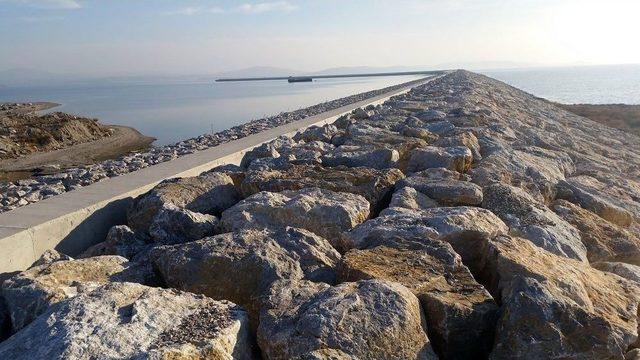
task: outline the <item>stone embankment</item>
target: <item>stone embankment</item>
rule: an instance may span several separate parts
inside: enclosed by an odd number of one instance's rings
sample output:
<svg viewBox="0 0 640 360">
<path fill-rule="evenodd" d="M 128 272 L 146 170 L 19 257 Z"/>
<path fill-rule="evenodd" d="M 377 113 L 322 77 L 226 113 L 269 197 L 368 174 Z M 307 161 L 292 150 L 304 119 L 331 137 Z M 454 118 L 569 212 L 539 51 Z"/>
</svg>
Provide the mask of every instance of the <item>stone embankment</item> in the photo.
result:
<svg viewBox="0 0 640 360">
<path fill-rule="evenodd" d="M 24 179 L 11 182 L 0 183 L 0 212 L 4 212 L 92 184 L 99 181 L 121 175 L 213 147 L 276 127 L 351 104 L 422 81 L 422 79 L 354 95 L 326 102 L 302 109 L 252 121 L 214 134 L 206 134 L 171 145 L 151 148 L 148 152 L 131 152 L 130 145 L 141 144 L 149 145 L 148 138 L 142 136 L 133 129 L 121 127 L 117 129 L 122 138 L 117 143 L 96 143 L 96 147 L 88 149 L 82 147 L 74 148 L 74 152 L 79 153 L 89 152 L 93 156 L 69 156 L 65 154 L 54 154 L 67 170 L 54 172 L 55 169 L 48 169 L 51 174 L 36 176 L 32 179 Z M 10 163 L 5 167 L 12 171 L 21 171 L 38 162 L 51 161 L 51 156 L 43 154 L 45 158 L 30 159 L 18 165 Z M 90 165 L 69 168 L 68 164 L 90 163 L 97 158 L 112 158 L 124 152 L 128 153 L 113 160 L 109 160 Z M 126 135 L 132 131 L 140 137 L 126 142 Z M 110 148 L 126 150 L 118 153 L 109 152 L 105 154 L 104 148 Z M 1 129 L 0 131 L 0 159 L 2 148 Z M 52 115 L 53 116 L 71 116 L 64 114 Z M 17 111 L 13 107 L 9 108 L 13 112 Z M 0 171 L 3 164 L 0 160 Z M 19 116 L 29 116 L 20 113 Z M 129 129 L 127 133 L 122 132 Z"/>
<path fill-rule="evenodd" d="M 127 224 L 112 228 L 106 239 L 74 259 L 50 250 L 30 269 L 6 278 L 3 284 L 0 323 L 7 339 L 0 344 L 0 358 L 23 359 L 57 358 L 268 359 L 639 359 L 638 318 L 640 295 L 640 182 L 640 139 L 572 114 L 490 78 L 458 70 L 377 106 L 359 109 L 329 125 L 309 129 L 260 146 L 246 154 L 240 166 L 222 166 L 196 177 L 167 180 L 134 201 L 127 214 Z"/>
</svg>

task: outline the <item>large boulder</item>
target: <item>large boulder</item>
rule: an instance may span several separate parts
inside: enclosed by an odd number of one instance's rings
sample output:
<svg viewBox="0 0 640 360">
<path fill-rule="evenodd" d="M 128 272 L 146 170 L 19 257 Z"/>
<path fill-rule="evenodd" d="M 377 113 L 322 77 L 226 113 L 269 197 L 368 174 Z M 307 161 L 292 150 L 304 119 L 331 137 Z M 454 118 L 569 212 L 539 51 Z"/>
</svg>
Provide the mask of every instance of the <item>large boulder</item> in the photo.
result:
<svg viewBox="0 0 640 360">
<path fill-rule="evenodd" d="M 338 192 L 346 192 L 361 195 L 371 203 L 372 213 L 376 213 L 384 207 L 396 182 L 404 177 L 403 173 L 397 169 L 378 170 L 370 168 L 358 167 L 354 168 L 340 167 L 327 168 L 320 166 L 293 166 L 289 169 L 284 171 L 272 170 L 268 171 L 248 172 L 241 186 L 242 194 L 245 198 L 261 191 L 278 192 L 286 190 L 298 190 L 310 187 L 315 187 Z"/>
<path fill-rule="evenodd" d="M 79 255 L 78 258 L 85 258 L 106 255 L 118 255 L 131 260 L 136 255 L 149 247 L 149 237 L 141 233 L 136 233 L 127 226 L 125 225 L 115 225 L 108 232 L 105 241 L 104 241 L 92 246 Z"/>
<path fill-rule="evenodd" d="M 484 199 L 482 206 L 490 210 L 502 219 L 510 228 L 510 233 L 515 236 L 519 236 L 527 239 L 542 248 L 558 255 L 586 262 L 587 258 L 587 250 L 582 242 L 580 234 L 577 229 L 556 214 L 546 206 L 537 202 L 534 198 L 521 189 L 505 184 L 497 183 L 484 188 Z"/>
<path fill-rule="evenodd" d="M 410 187 L 429 197 L 444 206 L 454 206 L 467 205 L 476 206 L 481 204 L 483 199 L 483 192 L 481 187 L 471 182 L 456 180 L 432 180 L 428 178 L 420 176 L 410 176 L 398 182 L 396 186 L 399 189 L 406 187 Z"/>
<path fill-rule="evenodd" d="M 422 171 L 431 168 L 444 168 L 463 173 L 469 170 L 473 160 L 473 156 L 471 152 L 467 147 L 457 146 L 444 148 L 440 147 L 429 146 L 427 147 L 415 149 L 411 151 L 407 166 L 407 172 L 412 173 Z"/>
<path fill-rule="evenodd" d="M 397 150 L 384 148 L 375 148 L 359 146 L 352 146 L 342 145 L 334 150 L 323 155 L 321 160 L 323 165 L 329 167 L 343 166 L 350 167 L 364 167 L 376 169 L 383 169 L 395 167 L 397 163 L 400 159 L 400 155 Z"/>
<path fill-rule="evenodd" d="M 640 285 L 640 266 L 625 263 L 617 262 L 597 262 L 590 265 L 599 270 L 615 274 L 629 280 L 634 282 Z"/>
<path fill-rule="evenodd" d="M 0 358 L 20 360 L 47 359 L 209 359 L 254 359 L 255 348 L 249 328 L 247 314 L 237 306 L 227 301 L 215 301 L 202 296 L 169 289 L 153 288 L 131 283 L 110 283 L 92 291 L 61 302 L 51 307 L 28 326 L 0 345 Z"/>
<path fill-rule="evenodd" d="M 168 286 L 206 295 L 214 299 L 228 299 L 246 308 L 255 320 L 259 310 L 259 299 L 274 281 L 281 279 L 305 279 L 330 283 L 335 283 L 335 268 L 340 258 L 339 253 L 324 239 L 306 230 L 291 228 L 281 228 L 277 230 L 246 230 L 224 234 L 184 244 L 160 247 L 153 250 L 150 256 L 156 268 Z"/>
<path fill-rule="evenodd" d="M 339 278 L 341 282 L 371 279 L 377 279 L 400 283 L 413 292 L 421 302 L 425 316 L 429 335 L 436 353 L 443 359 L 474 359 L 488 356 L 493 342 L 493 333 L 498 307 L 484 287 L 476 282 L 468 269 L 449 244 L 435 239 L 419 245 L 406 247 L 399 244 L 393 244 L 398 247 L 381 246 L 363 250 L 350 250 L 344 255 L 339 270 Z"/>
<path fill-rule="evenodd" d="M 214 235 L 219 230 L 219 220 L 213 215 L 203 214 L 180 208 L 171 204 L 166 204 L 160 210 L 153 219 L 149 229 L 149 234 L 155 243 L 164 244 L 174 244 L 187 242 L 201 239 L 208 236 Z"/>
<path fill-rule="evenodd" d="M 370 213 L 368 201 L 362 196 L 349 193 L 337 192 L 316 188 L 307 188 L 297 191 L 283 191 L 278 193 L 262 192 L 252 195 L 226 211 L 222 215 L 222 225 L 228 232 L 249 227 L 269 227 L 290 226 L 306 229 L 329 240 L 333 245 L 337 244 L 343 231 L 349 230 L 366 220 Z"/>
<path fill-rule="evenodd" d="M 127 212 L 128 224 L 133 230 L 147 232 L 156 214 L 167 204 L 171 204 L 188 210 L 205 214 L 217 215 L 237 202 L 240 198 L 231 177 L 222 173 L 211 172 L 197 177 L 171 179 L 164 181 L 148 192 L 135 199 Z"/>
<path fill-rule="evenodd" d="M 356 248 L 362 249 L 385 244 L 389 241 L 398 242 L 418 243 L 435 239 L 446 241 L 451 244 L 456 252 L 461 255 L 463 261 L 473 272 L 484 265 L 482 261 L 487 242 L 496 236 L 508 234 L 508 227 L 496 216 L 486 209 L 471 207 L 452 207 L 448 208 L 431 208 L 419 211 L 402 208 L 390 208 L 383 211 L 379 217 L 370 220 L 343 234 L 342 239 L 342 246 L 347 249 Z"/>
<path fill-rule="evenodd" d="M 630 225 L 633 220 L 633 213 L 626 208 L 625 198 L 629 197 L 627 193 L 615 191 L 617 189 L 590 176 L 583 175 L 581 176 L 572 177 L 558 183 L 557 188 L 557 198 L 567 200 L 584 208 L 617 225 L 626 227 Z M 638 199 L 632 199 L 628 201 L 634 203 Z M 638 210 L 637 206 L 634 210 Z"/>
<path fill-rule="evenodd" d="M 579 232 L 583 243 L 587 250 L 587 256 L 590 262 L 624 262 L 637 265 L 640 265 L 640 237 L 635 233 L 613 223 L 603 219 L 597 215 L 576 205 L 564 200 L 557 200 L 552 207 L 556 214 L 576 228 Z"/>
<path fill-rule="evenodd" d="M 272 359 L 308 358 L 325 359 L 329 358 L 378 359 L 436 359 L 425 331 L 418 299 L 406 288 L 398 284 L 375 280 L 369 280 L 343 284 L 333 287 L 324 284 L 286 280 L 275 283 L 265 301 L 265 305 L 261 313 L 258 331 L 258 341 L 265 357 Z"/>
<path fill-rule="evenodd" d="M 403 187 L 393 193 L 392 198 L 389 205 L 390 208 L 396 207 L 409 209 L 416 210 L 422 210 L 435 207 L 439 207 L 441 205 L 438 202 L 430 198 L 422 193 L 411 187 Z"/>
<path fill-rule="evenodd" d="M 100 256 L 83 259 L 57 261 L 33 267 L 16 275 L 5 281 L 2 285 L 2 292 L 10 312 L 14 331 L 19 330 L 28 324 L 52 305 L 61 301 L 92 289 L 97 285 L 109 282 L 123 282 L 154 283 L 154 277 L 150 268 L 130 262 L 121 256 Z"/>
<path fill-rule="evenodd" d="M 493 359 L 544 359 L 553 358 L 596 359 L 623 358 L 626 350 L 638 338 L 638 302 L 640 298 L 640 287 L 633 283 L 618 276 L 597 270 L 582 262 L 554 254 L 536 246 L 524 238 L 500 237 L 490 242 L 488 247 L 485 276 L 492 292 L 501 302 L 501 316 L 498 322 L 494 349 L 492 355 Z"/>
</svg>

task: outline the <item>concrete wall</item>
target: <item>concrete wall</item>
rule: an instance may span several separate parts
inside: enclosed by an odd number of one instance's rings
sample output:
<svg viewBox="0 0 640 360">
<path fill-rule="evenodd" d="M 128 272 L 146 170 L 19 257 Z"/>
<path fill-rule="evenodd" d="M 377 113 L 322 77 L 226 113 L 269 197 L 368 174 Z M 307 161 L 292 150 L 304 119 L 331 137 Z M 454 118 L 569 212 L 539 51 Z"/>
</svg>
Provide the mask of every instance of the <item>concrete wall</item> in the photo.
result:
<svg viewBox="0 0 640 360">
<path fill-rule="evenodd" d="M 26 269 L 48 249 L 54 249 L 70 255 L 76 255 L 90 246 L 104 240 L 108 231 L 112 226 L 125 223 L 126 210 L 133 198 L 149 190 L 161 181 L 169 178 L 194 176 L 222 164 L 238 164 L 246 152 L 259 145 L 283 135 L 291 135 L 300 130 L 313 125 L 322 125 L 331 123 L 344 114 L 351 112 L 355 108 L 382 103 L 392 96 L 407 92 L 411 87 L 405 87 L 382 95 L 265 131 L 131 173 L 109 179 L 5 213 L 0 214 L 0 273 Z M 429 82 L 432 78 L 423 80 Z"/>
</svg>

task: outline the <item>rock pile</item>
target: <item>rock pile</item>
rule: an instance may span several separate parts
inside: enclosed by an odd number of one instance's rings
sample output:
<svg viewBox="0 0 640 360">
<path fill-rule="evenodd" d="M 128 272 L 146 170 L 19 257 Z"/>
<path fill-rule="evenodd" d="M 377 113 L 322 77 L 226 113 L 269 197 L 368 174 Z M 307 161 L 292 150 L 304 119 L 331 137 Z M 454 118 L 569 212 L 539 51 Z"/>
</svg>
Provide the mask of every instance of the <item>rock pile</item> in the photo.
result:
<svg viewBox="0 0 640 360">
<path fill-rule="evenodd" d="M 206 134 L 179 142 L 175 144 L 152 148 L 147 152 L 136 152 L 125 155 L 117 159 L 104 161 L 93 165 L 70 169 L 51 175 L 37 176 L 33 179 L 19 180 L 12 183 L 0 183 L 0 212 L 8 211 L 109 178 L 118 176 L 212 147 L 275 127 L 286 124 L 357 102 L 422 81 L 422 79 L 329 101 L 291 112 L 285 112 L 272 116 L 251 121 L 214 134 Z M 0 125 L 0 159 L 3 155 L 3 131 L 9 131 L 8 127 Z M 78 122 L 78 118 L 66 114 L 60 113 L 46 116 L 61 118 Z M 95 128 L 100 125 L 88 120 L 66 131 L 78 133 L 77 127 L 92 124 Z M 91 128 L 79 134 L 94 133 L 95 129 Z M 60 138 L 64 137 L 65 132 L 62 132 Z M 46 169 L 50 172 L 56 169 Z M 24 117 L 29 115 L 15 115 Z M 28 136 L 37 136 L 32 133 Z"/>
<path fill-rule="evenodd" d="M 135 200 L 128 212 L 128 224 L 114 227 L 105 240 L 73 259 L 51 251 L 30 269 L 4 280 L 0 308 L 0 335 L 12 336 L 0 344 L 0 358 L 31 359 L 47 358 L 330 359 L 636 359 L 639 353 L 638 322 L 640 295 L 640 243 L 638 222 L 640 201 L 640 139 L 566 112 L 521 91 L 479 75 L 458 70 L 378 106 L 360 109 L 328 126 L 309 128 L 292 137 L 278 139 L 247 153 L 240 166 L 226 165 L 192 178 L 167 181 Z"/>
</svg>

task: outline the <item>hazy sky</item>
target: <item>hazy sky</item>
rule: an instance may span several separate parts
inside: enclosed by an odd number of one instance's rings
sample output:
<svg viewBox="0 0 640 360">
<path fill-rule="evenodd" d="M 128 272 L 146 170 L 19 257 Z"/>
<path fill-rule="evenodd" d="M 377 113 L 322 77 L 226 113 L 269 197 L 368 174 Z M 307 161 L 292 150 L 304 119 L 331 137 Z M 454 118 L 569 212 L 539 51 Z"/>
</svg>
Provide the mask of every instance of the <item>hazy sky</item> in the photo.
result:
<svg viewBox="0 0 640 360">
<path fill-rule="evenodd" d="M 428 65 L 504 61 L 537 65 L 552 64 L 595 64 L 640 63 L 639 26 L 640 0 L 454 0 L 450 1 L 418 0 L 200 1 L 138 0 L 0 0 L 0 70 L 15 68 L 31 68 L 60 73 L 95 74 L 121 74 L 156 73 L 184 74 L 211 73 L 259 65 L 311 70 L 340 66 L 360 66 Z"/>
</svg>

